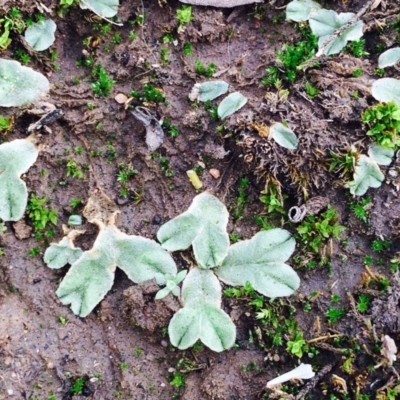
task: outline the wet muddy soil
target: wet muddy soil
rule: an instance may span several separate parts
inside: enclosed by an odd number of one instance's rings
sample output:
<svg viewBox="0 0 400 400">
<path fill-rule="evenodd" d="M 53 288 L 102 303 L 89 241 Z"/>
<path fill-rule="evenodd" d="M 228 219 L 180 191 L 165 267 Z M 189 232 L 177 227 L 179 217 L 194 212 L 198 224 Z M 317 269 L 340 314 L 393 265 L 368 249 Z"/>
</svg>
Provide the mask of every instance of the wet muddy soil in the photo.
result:
<svg viewBox="0 0 400 400">
<path fill-rule="evenodd" d="M 351 399 L 385 399 L 398 383 L 398 366 L 380 365 L 383 335 L 388 335 L 400 345 L 398 297 L 400 282 L 392 267 L 398 248 L 400 197 L 395 185 L 389 180 L 378 189 L 370 189 L 367 194 L 370 199 L 365 222 L 356 217 L 351 207 L 352 200 L 339 173 L 329 171 L 331 152 L 342 153 L 353 143 L 365 152 L 370 142 L 360 121 L 360 113 L 373 102 L 369 87 L 376 78 L 377 44 L 398 40 L 391 29 L 378 30 L 379 22 L 393 22 L 399 7 L 395 1 L 382 1 L 374 13 L 364 16 L 370 30 L 365 37 L 369 57 L 356 57 L 348 52 L 322 60 L 319 66 L 299 75 L 294 83 L 283 82 L 281 88 L 290 90 L 286 99 L 279 98 L 277 87 L 261 84 L 266 68 L 277 65 L 276 54 L 285 43 L 296 43 L 302 37 L 294 24 L 284 21 L 284 1 L 224 9 L 192 6 L 193 20 L 181 31 L 175 14 L 182 2 L 122 0 L 118 15 L 122 27 L 108 24 L 76 6 L 59 15 L 59 1 L 0 1 L 0 17 L 17 6 L 27 17 L 46 6 L 57 24 L 56 40 L 51 49 L 58 57 L 31 55 L 28 65 L 47 75 L 53 88 L 46 100 L 62 110 L 64 115 L 39 134 L 42 151 L 36 164 L 24 175 L 30 194 L 48 198 L 48 209 L 57 209 L 58 223 L 37 234 L 28 215 L 19 223 L 6 223 L 7 231 L 0 236 L 0 245 L 4 253 L 0 259 L 0 399 L 64 400 L 71 399 L 248 399 L 268 398 Z M 339 238 L 326 240 L 322 255 L 308 253 L 300 240 L 291 263 L 301 276 L 301 287 L 293 297 L 271 303 L 265 298 L 261 309 L 270 309 L 275 319 L 258 318 L 257 295 L 250 291 L 224 298 L 223 307 L 237 325 L 237 340 L 234 349 L 217 354 L 200 345 L 183 352 L 169 345 L 167 325 L 180 303 L 171 296 L 160 302 L 153 300 L 157 289 L 152 282 L 136 286 L 118 269 L 113 288 L 92 314 L 82 320 L 59 302 L 55 292 L 68 267 L 52 271 L 43 263 L 43 254 L 49 242 L 62 239 L 62 226 L 74 212 L 80 214 L 90 195 L 100 189 L 116 203 L 120 211 L 116 225 L 124 232 L 155 239 L 160 225 L 187 209 L 196 192 L 185 171 L 198 170 L 204 189 L 212 192 L 226 204 L 232 216 L 229 226 L 231 241 L 245 239 L 271 224 L 296 232 L 296 226 L 288 221 L 287 210 L 316 196 L 325 196 L 337 211 L 337 222 L 346 228 Z M 214 78 L 225 80 L 249 99 L 246 106 L 223 122 L 214 120 L 209 110 L 216 106 L 193 105 L 187 98 L 194 84 L 210 79 L 195 72 L 196 59 L 204 65 L 215 64 Z M 133 104 L 145 106 L 166 122 L 163 146 L 151 154 L 146 146 L 144 126 L 114 97 L 118 94 L 134 95 Z M 277 394 L 265 389 L 266 382 L 298 365 L 299 360 L 313 365 L 317 377 L 308 383 L 290 382 Z M 285 120 L 299 138 L 299 149 L 290 152 L 262 136 L 260 127 Z M 15 116 L 13 130 L 0 134 L 1 142 L 26 137 L 26 129 L 39 118 L 22 109 L 0 109 L 0 115 Z M 101 64 L 115 83 L 109 96 L 94 95 L 92 67 Z M 268 192 L 268 184 L 280 189 L 284 212 L 269 213 L 267 204 L 259 199 Z M 80 237 L 78 245 L 87 251 L 94 242 L 98 228 L 84 221 L 85 234 Z M 324 6 L 338 11 L 357 12 L 364 1 L 337 1 Z M 16 59 L 18 50 L 26 50 L 16 36 L 2 57 Z M 147 84 L 156 89 L 166 101 L 156 102 L 142 95 Z M 299 358 L 287 346 L 296 336 L 303 344 L 303 353 Z M 125 184 L 117 178 L 124 167 L 137 170 Z M 306 81 L 317 87 L 320 93 L 311 99 L 304 90 Z M 179 268 L 187 268 L 188 254 L 176 258 Z M 67 165 L 73 160 L 83 176 L 74 175 Z M 359 310 L 360 298 L 369 298 L 367 311 Z M 333 318 L 334 309 L 343 311 L 337 322 Z M 390 243 L 382 249 L 376 248 L 375 241 Z M 275 336 L 281 326 L 286 326 L 279 339 Z M 361 69 L 364 73 L 356 78 L 353 71 Z M 396 77 L 399 71 L 387 72 Z"/>
</svg>

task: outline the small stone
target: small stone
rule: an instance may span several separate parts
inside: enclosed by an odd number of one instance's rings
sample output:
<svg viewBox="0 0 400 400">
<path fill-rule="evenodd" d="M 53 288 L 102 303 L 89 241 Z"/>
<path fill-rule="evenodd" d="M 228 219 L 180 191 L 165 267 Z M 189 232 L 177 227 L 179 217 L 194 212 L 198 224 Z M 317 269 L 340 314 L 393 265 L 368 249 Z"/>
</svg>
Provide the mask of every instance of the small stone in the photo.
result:
<svg viewBox="0 0 400 400">
<path fill-rule="evenodd" d="M 273 357 L 273 361 L 278 362 L 280 361 L 280 356 L 277 354 L 276 353 Z"/>
<path fill-rule="evenodd" d="M 220 171 L 217 169 L 213 169 L 215 168 L 211 169 L 210 168 L 209 172 L 212 177 L 216 179 L 219 179 L 221 174 L 220 175 Z"/>
<path fill-rule="evenodd" d="M 15 233 L 16 238 L 20 240 L 26 239 L 30 238 L 32 230 L 32 228 L 28 225 L 26 223 L 24 219 L 22 219 L 17 222 L 13 224 L 13 226 Z"/>
<path fill-rule="evenodd" d="M 166 348 L 168 346 L 168 342 L 166 340 L 162 340 L 161 343 L 162 346 Z"/>
<path fill-rule="evenodd" d="M 118 93 L 115 97 L 116 98 L 114 98 L 117 103 L 121 104 L 125 104 L 128 99 L 128 97 L 126 95 L 122 93 Z"/>
</svg>

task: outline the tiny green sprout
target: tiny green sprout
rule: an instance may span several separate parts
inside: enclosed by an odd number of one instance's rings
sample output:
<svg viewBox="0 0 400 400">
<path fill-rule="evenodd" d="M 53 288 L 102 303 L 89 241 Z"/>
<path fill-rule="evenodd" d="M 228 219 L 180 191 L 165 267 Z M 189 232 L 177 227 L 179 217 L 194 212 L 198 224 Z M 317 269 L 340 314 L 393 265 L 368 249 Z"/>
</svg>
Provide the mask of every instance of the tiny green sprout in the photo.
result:
<svg viewBox="0 0 400 400">
<path fill-rule="evenodd" d="M 361 57 L 368 56 L 369 54 L 365 49 L 365 45 L 366 41 L 363 39 L 359 39 L 361 40 L 356 40 L 349 42 L 345 48 L 347 51 L 356 57 Z"/>
<path fill-rule="evenodd" d="M 320 91 L 316 88 L 311 85 L 311 83 L 307 81 L 305 85 L 305 89 L 307 94 L 311 99 L 318 95 Z"/>
<path fill-rule="evenodd" d="M 359 77 L 363 75 L 363 70 L 360 68 L 356 69 L 355 69 L 352 74 L 353 77 Z"/>
<path fill-rule="evenodd" d="M 308 346 L 303 336 L 303 333 L 299 332 L 296 332 L 292 340 L 288 341 L 287 344 L 287 350 L 299 358 L 301 358 L 304 352 L 308 351 Z"/>
<path fill-rule="evenodd" d="M 176 137 L 179 135 L 179 131 L 178 127 L 172 124 L 169 119 L 168 120 L 167 118 L 163 120 L 162 127 L 170 136 L 171 137 Z"/>
<path fill-rule="evenodd" d="M 107 147 L 107 151 L 106 156 L 107 154 L 107 160 L 108 162 L 112 162 L 114 160 L 118 157 L 118 154 L 114 146 L 109 142 L 107 142 L 106 147 Z"/>
<path fill-rule="evenodd" d="M 19 49 L 18 48 L 15 52 L 17 59 L 23 64 L 27 64 L 31 61 L 30 58 L 29 54 L 23 50 Z"/>
<path fill-rule="evenodd" d="M 170 385 L 171 385 L 177 388 L 180 388 L 185 386 L 185 378 L 183 374 L 178 372 L 173 372 L 172 378 L 170 381 Z"/>
<path fill-rule="evenodd" d="M 182 50 L 184 55 L 187 56 L 191 56 L 193 52 L 193 48 L 191 43 L 189 42 L 187 42 L 183 45 Z"/>
<path fill-rule="evenodd" d="M 357 201 L 350 201 L 350 208 L 356 217 L 366 223 L 368 220 L 369 213 L 369 209 L 371 205 L 371 199 L 370 197 L 366 197 L 361 199 Z"/>
<path fill-rule="evenodd" d="M 160 63 L 163 67 L 164 66 L 168 65 L 170 61 L 169 62 L 168 56 L 170 52 L 170 49 L 166 48 L 162 48 L 160 52 Z"/>
<path fill-rule="evenodd" d="M 41 250 L 41 248 L 40 247 L 37 247 L 30 249 L 28 253 L 30 255 L 28 256 L 34 257 L 40 254 Z"/>
<path fill-rule="evenodd" d="M 58 320 L 62 325 L 65 325 L 67 323 L 67 319 L 65 317 L 61 316 L 60 317 L 59 315 Z"/>
<path fill-rule="evenodd" d="M 202 75 L 208 77 L 212 77 L 214 73 L 217 69 L 217 65 L 213 64 L 215 63 L 211 63 L 207 66 L 203 65 L 201 61 L 200 60 L 196 60 L 195 63 L 195 71 L 198 75 Z"/>
<path fill-rule="evenodd" d="M 69 202 L 70 206 L 74 208 L 76 208 L 82 205 L 82 200 L 80 199 L 71 199 Z"/>
<path fill-rule="evenodd" d="M 115 32 L 111 40 L 112 43 L 115 44 L 120 44 L 122 42 L 121 33 L 119 32 Z"/>
<path fill-rule="evenodd" d="M 40 198 L 33 194 L 32 194 L 28 202 L 27 209 L 29 218 L 36 232 L 37 231 L 43 231 L 46 227 L 48 223 L 52 223 L 53 225 L 57 225 L 57 210 L 51 210 L 46 207 L 48 201 L 47 197 Z"/>
<path fill-rule="evenodd" d="M 155 297 L 156 301 L 165 297 L 170 293 L 171 293 L 178 298 L 180 294 L 180 290 L 178 286 L 184 279 L 186 277 L 187 271 L 188 270 L 182 270 L 175 276 L 168 274 L 165 277 L 166 283 L 166 287 L 158 291 Z"/>
<path fill-rule="evenodd" d="M 370 296 L 363 294 L 362 293 L 359 297 L 357 304 L 357 310 L 361 313 L 363 313 L 367 311 L 372 300 Z"/>
<path fill-rule="evenodd" d="M 80 394 L 81 393 L 85 383 L 83 378 L 78 378 L 71 387 L 70 389 L 70 393 L 76 394 Z"/>
<path fill-rule="evenodd" d="M 122 371 L 123 370 L 127 370 L 129 367 L 127 363 L 121 363 L 120 367 Z"/>
<path fill-rule="evenodd" d="M 135 40 L 137 38 L 137 34 L 133 31 L 130 31 L 128 36 L 130 40 Z"/>
<path fill-rule="evenodd" d="M 381 68 L 378 68 L 374 70 L 374 74 L 380 77 L 383 77 L 385 74 L 385 69 Z"/>
<path fill-rule="evenodd" d="M 1 115 L 0 116 L 0 132 L 6 132 L 12 129 L 13 125 L 13 120 L 15 120 L 11 117 L 5 117 Z"/>
<path fill-rule="evenodd" d="M 192 8 L 191 6 L 183 5 L 182 8 L 178 9 L 177 8 L 176 15 L 179 22 L 179 28 L 181 28 L 181 29 L 186 25 L 192 20 Z"/>
<path fill-rule="evenodd" d="M 380 252 L 384 250 L 389 248 L 391 243 L 389 241 L 381 240 L 377 239 L 372 242 L 371 247 L 373 251 Z"/>
<path fill-rule="evenodd" d="M 145 102 L 162 103 L 166 103 L 166 101 L 164 93 L 161 89 L 157 88 L 154 84 L 149 83 L 144 85 L 141 92 L 134 90 L 129 94 L 133 97 L 144 103 Z"/>
<path fill-rule="evenodd" d="M 67 176 L 70 177 L 81 179 L 83 179 L 84 175 L 82 171 L 78 165 L 77 164 L 75 160 L 69 160 L 67 163 L 66 167 L 67 169 Z"/>
<path fill-rule="evenodd" d="M 81 153 L 82 155 L 84 148 L 82 146 L 78 146 L 74 148 L 75 152 L 80 155 Z"/>
<path fill-rule="evenodd" d="M 333 294 L 331 297 L 331 302 L 334 303 L 338 303 L 340 300 L 340 296 L 336 294 Z"/>
<path fill-rule="evenodd" d="M 346 312 L 345 308 L 340 308 L 330 307 L 325 314 L 327 316 L 329 323 L 333 324 L 337 322 L 344 316 Z"/>
<path fill-rule="evenodd" d="M 101 26 L 100 30 L 103 35 L 104 35 L 108 34 L 111 30 L 111 24 L 103 24 L 105 25 Z"/>
<path fill-rule="evenodd" d="M 162 38 L 161 40 L 163 44 L 173 43 L 174 41 L 174 37 L 170 34 L 165 34 Z"/>
<path fill-rule="evenodd" d="M 94 81 L 92 85 L 92 89 L 94 93 L 101 96 L 108 97 L 115 83 L 115 81 L 110 78 L 102 65 L 98 64 L 93 68 L 92 73 Z"/>
<path fill-rule="evenodd" d="M 400 129 L 400 108 L 395 102 L 390 102 L 386 104 L 382 103 L 369 108 L 362 114 L 361 118 L 364 124 L 366 124 L 369 128 L 367 135 L 373 138 L 379 146 L 396 150 L 400 145 L 400 139 L 399 135 Z"/>
<path fill-rule="evenodd" d="M 135 355 L 138 356 L 142 355 L 143 354 L 143 350 L 141 348 L 137 348 L 136 350 L 135 348 Z"/>
</svg>

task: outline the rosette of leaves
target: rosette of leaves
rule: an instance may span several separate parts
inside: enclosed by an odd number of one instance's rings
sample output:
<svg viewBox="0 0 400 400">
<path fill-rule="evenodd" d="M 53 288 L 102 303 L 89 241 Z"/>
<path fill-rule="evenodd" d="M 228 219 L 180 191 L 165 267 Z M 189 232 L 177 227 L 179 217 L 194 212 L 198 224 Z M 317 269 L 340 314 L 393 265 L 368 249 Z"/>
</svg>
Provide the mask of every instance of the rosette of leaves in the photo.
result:
<svg viewBox="0 0 400 400">
<path fill-rule="evenodd" d="M 336 13 L 335 11 L 322 8 L 315 2 L 310 0 L 294 0 L 287 5 L 286 14 L 286 19 L 298 22 L 308 21 L 313 34 L 319 38 L 319 49 L 323 50 L 323 54 L 328 55 L 338 54 L 346 45 L 348 41 L 359 40 L 362 36 L 364 23 L 360 21 L 351 22 L 355 15 L 354 13 Z M 337 31 L 349 23 L 348 27 L 338 34 Z M 327 46 L 327 42 L 333 39 Z M 337 37 L 332 37 L 337 33 Z"/>
<path fill-rule="evenodd" d="M 64 239 L 57 245 L 53 245 L 45 252 L 45 262 L 52 268 L 59 268 L 68 263 L 73 263 L 61 283 L 56 293 L 62 303 L 71 305 L 72 311 L 82 317 L 87 316 L 105 296 L 112 287 L 117 266 L 125 272 L 129 279 L 136 283 L 140 283 L 155 278 L 156 282 L 161 285 L 167 284 L 165 276 L 176 275 L 177 269 L 172 257 L 155 241 L 138 236 L 125 234 L 116 227 L 115 221 L 118 210 L 116 206 L 110 199 L 101 193 L 90 197 L 83 213 L 89 222 L 96 224 L 99 228 L 99 232 L 91 250 L 83 252 L 79 255 L 73 245 L 71 238 Z"/>
<path fill-rule="evenodd" d="M 229 215 L 225 205 L 214 196 L 208 193 L 203 193 L 195 197 L 188 210 L 165 224 L 159 230 L 157 236 L 163 248 L 169 251 L 184 250 L 192 246 L 197 265 L 191 268 L 183 282 L 181 300 L 184 307 L 176 313 L 169 324 L 169 335 L 172 344 L 180 349 L 187 349 L 199 339 L 213 351 L 220 352 L 233 346 L 236 336 L 236 328 L 228 315 L 221 308 L 222 291 L 220 281 L 233 286 L 244 286 L 248 281 L 259 293 L 272 298 L 291 295 L 299 286 L 300 282 L 297 274 L 286 262 L 294 250 L 296 242 L 287 231 L 280 229 L 259 232 L 252 239 L 242 241 L 230 246 L 227 230 Z"/>
<path fill-rule="evenodd" d="M 0 145 L 0 219 L 4 221 L 17 221 L 22 218 L 26 208 L 28 199 L 28 192 L 25 182 L 20 179 L 21 174 L 25 173 L 35 162 L 38 156 L 39 152 L 38 148 L 28 139 L 18 139 L 11 142 L 7 142 Z"/>
</svg>

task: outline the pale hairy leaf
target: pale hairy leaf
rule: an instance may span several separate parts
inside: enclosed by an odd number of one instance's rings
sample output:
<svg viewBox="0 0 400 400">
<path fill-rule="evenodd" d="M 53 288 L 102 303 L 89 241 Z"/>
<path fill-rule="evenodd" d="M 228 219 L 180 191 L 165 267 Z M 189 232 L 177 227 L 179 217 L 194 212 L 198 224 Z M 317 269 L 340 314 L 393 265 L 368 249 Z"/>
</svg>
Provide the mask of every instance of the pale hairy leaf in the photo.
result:
<svg viewBox="0 0 400 400">
<path fill-rule="evenodd" d="M 177 271 L 175 263 L 172 258 L 159 244 L 152 240 L 143 237 L 131 235 L 127 235 L 119 231 L 118 236 L 114 243 L 115 247 L 118 252 L 116 259 L 117 266 L 122 269 L 133 282 L 140 283 L 155 278 L 157 283 L 161 285 L 165 284 L 165 275 L 170 274 L 175 275 Z"/>
<path fill-rule="evenodd" d="M 52 19 L 46 20 L 34 23 L 27 28 L 24 35 L 27 42 L 34 50 L 39 51 L 43 51 L 47 49 L 54 43 L 55 39 L 56 24 Z"/>
<path fill-rule="evenodd" d="M 36 161 L 39 152 L 37 148 L 31 141 L 24 139 L 17 139 L 11 142 L 7 142 L 0 145 L 0 218 L 4 221 L 17 221 L 22 218 L 26 208 L 28 197 L 26 185 L 20 178 L 21 174 L 26 172 Z"/>
<path fill-rule="evenodd" d="M 295 150 L 297 148 L 298 142 L 297 138 L 293 131 L 281 123 L 274 123 L 270 128 L 270 133 L 273 139 L 281 146 L 291 150 Z"/>
<path fill-rule="evenodd" d="M 234 344 L 236 333 L 235 327 L 228 315 L 220 309 L 221 297 L 221 287 L 215 275 L 209 270 L 201 270 L 197 268 L 193 268 L 186 277 L 182 289 L 182 299 L 184 307 L 175 314 L 170 323 L 169 328 L 169 332 L 171 343 L 181 349 L 185 349 L 193 345 L 197 340 L 201 340 L 207 347 L 214 351 L 219 352 L 229 348 Z"/>
<path fill-rule="evenodd" d="M 387 67 L 396 65 L 400 60 L 400 47 L 396 47 L 388 50 L 381 54 L 378 59 L 378 67 L 381 68 L 385 68 Z"/>
<path fill-rule="evenodd" d="M 322 7 L 314 1 L 310 0 L 294 0 L 289 3 L 286 8 L 286 19 L 291 20 L 296 22 L 300 22 L 307 21 L 310 17 L 311 13 L 317 11 Z"/>
<path fill-rule="evenodd" d="M 248 281 L 252 285 L 254 289 L 266 296 L 273 298 L 291 295 L 299 287 L 300 281 L 296 272 L 289 266 L 284 264 L 293 252 L 295 247 L 295 241 L 287 231 L 278 228 L 257 233 L 252 239 L 242 241 L 231 246 L 229 250 L 228 255 L 221 266 L 214 271 L 222 281 L 229 285 L 236 286 L 244 286 Z"/>
<path fill-rule="evenodd" d="M 243 107 L 247 102 L 247 98 L 240 93 L 238 92 L 234 92 L 227 96 L 220 104 L 217 111 L 220 119 L 224 119 L 228 117 Z"/>
<path fill-rule="evenodd" d="M 63 304 L 71 304 L 72 311 L 82 317 L 87 316 L 105 296 L 110 289 L 113 283 L 115 271 L 117 267 L 121 268 L 131 280 L 137 283 L 155 278 L 158 283 L 165 283 L 165 276 L 176 276 L 177 268 L 172 258 L 159 244 L 152 240 L 138 236 L 128 235 L 120 231 L 114 224 L 116 213 L 115 208 L 110 199 L 100 192 L 90 198 L 84 211 L 85 215 L 97 224 L 100 230 L 91 250 L 83 252 L 80 258 L 75 261 L 56 292 Z"/>
<path fill-rule="evenodd" d="M 392 78 L 384 78 L 376 80 L 372 85 L 371 91 L 372 95 L 376 100 L 387 103 L 388 102 L 394 102 L 398 105 L 400 105 L 400 80 Z"/>
<path fill-rule="evenodd" d="M 28 67 L 22 66 L 19 62 L 11 60 L 0 59 L 0 107 L 16 107 L 25 106 L 37 100 L 49 91 L 50 86 L 49 82 L 45 76 Z"/>
<path fill-rule="evenodd" d="M 229 8 L 248 4 L 255 3 L 261 3 L 265 0 L 180 0 L 182 3 L 194 5 L 207 6 L 220 7 Z"/>
<path fill-rule="evenodd" d="M 380 146 L 374 143 L 369 147 L 368 154 L 377 164 L 386 166 L 391 164 L 393 156 L 394 156 L 394 150 Z"/>
<path fill-rule="evenodd" d="M 81 9 L 89 9 L 101 17 L 112 18 L 117 14 L 119 5 L 119 0 L 81 0 L 80 5 Z"/>
<path fill-rule="evenodd" d="M 229 215 L 225 206 L 214 196 L 206 192 L 195 197 L 188 210 L 165 224 L 160 228 L 157 234 L 157 238 L 165 249 L 169 251 L 185 250 L 192 244 L 196 259 L 200 267 L 205 268 L 211 268 L 221 263 L 226 256 L 229 244 L 229 237 L 226 231 Z"/>
<path fill-rule="evenodd" d="M 229 84 L 224 81 L 208 81 L 210 82 L 205 82 L 199 85 L 199 101 L 204 102 L 208 101 L 209 100 L 211 101 L 220 96 L 224 94 L 228 91 Z"/>
<path fill-rule="evenodd" d="M 309 23 L 313 34 L 319 37 L 330 35 L 345 24 L 345 23 L 349 22 L 354 15 L 353 13 L 345 13 L 337 14 L 334 10 L 320 9 L 313 13 L 310 17 Z"/>
<path fill-rule="evenodd" d="M 70 237 L 64 236 L 60 242 L 56 244 L 54 243 L 49 246 L 46 250 L 44 254 L 44 261 L 50 269 L 58 269 L 63 267 L 68 264 L 73 264 L 84 253 L 81 249 L 75 247 Z"/>
<path fill-rule="evenodd" d="M 350 193 L 359 196 L 361 196 L 365 194 L 369 187 L 376 188 L 380 187 L 384 179 L 384 175 L 380 170 L 378 164 L 371 158 L 364 155 L 360 155 L 357 161 L 357 164 L 354 171 L 354 181 L 349 183 Z"/>
</svg>

